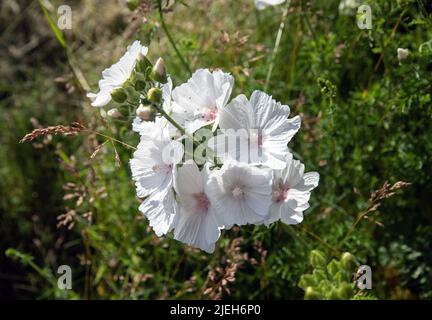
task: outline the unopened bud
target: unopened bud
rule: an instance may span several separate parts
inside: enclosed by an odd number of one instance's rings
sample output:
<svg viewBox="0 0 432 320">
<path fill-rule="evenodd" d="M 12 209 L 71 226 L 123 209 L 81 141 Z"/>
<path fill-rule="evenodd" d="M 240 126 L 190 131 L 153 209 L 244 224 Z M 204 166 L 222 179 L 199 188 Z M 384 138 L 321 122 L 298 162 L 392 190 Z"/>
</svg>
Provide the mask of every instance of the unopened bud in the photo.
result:
<svg viewBox="0 0 432 320">
<path fill-rule="evenodd" d="M 166 69 L 164 60 L 162 58 L 158 58 L 152 70 L 151 74 L 151 78 L 156 81 L 163 84 L 167 82 Z"/>
<path fill-rule="evenodd" d="M 135 81 L 134 87 L 137 92 L 141 92 L 145 90 L 146 84 L 144 81 L 140 80 L 136 80 L 136 83 Z"/>
<path fill-rule="evenodd" d="M 127 95 L 126 91 L 122 88 L 118 88 L 111 92 L 111 96 L 114 101 L 118 103 L 122 103 L 127 100 Z"/>
<path fill-rule="evenodd" d="M 107 115 L 112 118 L 118 118 L 122 117 L 122 114 L 117 108 L 113 108 L 107 111 Z"/>
<path fill-rule="evenodd" d="M 145 106 L 141 104 L 140 105 L 136 110 L 136 115 L 141 119 L 145 121 L 149 121 L 153 120 L 154 116 L 154 112 L 152 107 L 150 106 Z"/>
<path fill-rule="evenodd" d="M 147 70 L 153 65 L 151 63 L 146 56 L 142 53 L 141 52 L 138 56 L 138 59 L 136 69 L 139 73 L 146 74 Z"/>
<path fill-rule="evenodd" d="M 342 266 L 346 269 L 352 269 L 356 266 L 356 262 L 355 258 L 351 253 L 347 252 L 343 253 L 340 261 L 341 261 Z"/>
<path fill-rule="evenodd" d="M 409 50 L 407 49 L 402 48 L 398 48 L 397 51 L 397 57 L 399 61 L 402 61 L 407 59 L 409 55 Z"/>
<path fill-rule="evenodd" d="M 157 88 L 152 88 L 148 91 L 147 95 L 147 99 L 151 102 L 156 103 L 160 103 L 162 99 L 162 93 L 161 89 Z"/>
</svg>

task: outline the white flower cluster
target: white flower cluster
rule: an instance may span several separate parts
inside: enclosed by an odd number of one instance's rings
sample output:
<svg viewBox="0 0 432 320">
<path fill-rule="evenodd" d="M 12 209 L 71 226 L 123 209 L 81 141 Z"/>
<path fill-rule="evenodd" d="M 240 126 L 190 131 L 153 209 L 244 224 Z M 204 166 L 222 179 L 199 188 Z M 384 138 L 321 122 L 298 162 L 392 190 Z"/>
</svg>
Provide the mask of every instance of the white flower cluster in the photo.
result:
<svg viewBox="0 0 432 320">
<path fill-rule="evenodd" d="M 318 186 L 319 176 L 316 172 L 305 173 L 303 164 L 294 159 L 287 146 L 300 127 L 300 116 L 289 118 L 290 108 L 276 101 L 264 92 L 254 91 L 249 99 L 242 94 L 229 101 L 234 83 L 232 76 L 219 70 L 215 71 L 200 69 L 195 72 L 187 82 L 174 88 L 170 79 L 161 87 L 162 95 L 159 112 L 151 122 L 138 117 L 133 121 L 133 130 L 140 134 L 140 142 L 130 162 L 130 166 L 138 197 L 144 199 L 139 209 L 146 217 L 157 235 L 162 236 L 173 230 L 174 239 L 212 253 L 223 229 L 228 229 L 235 225 L 258 224 L 268 225 L 279 220 L 287 224 L 299 224 L 303 219 L 303 211 L 308 209 L 311 190 Z M 117 75 L 123 79 L 131 76 L 111 69 L 103 73 L 105 80 L 118 86 Z M 198 145 L 194 137 L 203 135 L 203 130 L 208 139 Z M 187 151 L 186 142 L 192 138 L 192 150 Z M 107 92 L 104 86 L 96 97 Z M 195 157 L 197 149 L 201 149 L 201 157 Z M 147 52 L 144 47 L 137 52 Z M 124 70 L 120 65 L 114 69 Z"/>
</svg>

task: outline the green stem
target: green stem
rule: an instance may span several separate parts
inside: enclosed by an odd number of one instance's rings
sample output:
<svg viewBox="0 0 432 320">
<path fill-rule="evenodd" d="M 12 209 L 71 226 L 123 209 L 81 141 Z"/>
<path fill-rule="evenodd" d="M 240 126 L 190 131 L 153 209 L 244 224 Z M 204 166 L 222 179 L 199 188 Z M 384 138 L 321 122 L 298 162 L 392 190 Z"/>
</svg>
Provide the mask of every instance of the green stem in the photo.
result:
<svg viewBox="0 0 432 320">
<path fill-rule="evenodd" d="M 121 144 L 126 147 L 131 149 L 136 150 L 136 147 L 135 147 L 117 139 L 112 137 L 99 132 L 94 131 L 90 130 L 86 130 L 103 137 L 117 143 Z"/>
<path fill-rule="evenodd" d="M 299 227 L 302 231 L 324 245 L 336 254 L 336 256 L 341 254 L 340 250 L 334 247 L 328 243 L 320 237 L 311 231 L 303 225 Z"/>
<path fill-rule="evenodd" d="M 161 107 L 159 107 L 155 105 L 155 107 L 160 114 L 164 117 L 176 128 L 184 135 L 189 135 L 185 132 L 187 131 L 177 122 Z"/>
<path fill-rule="evenodd" d="M 189 74 L 189 75 L 193 74 L 188 64 L 178 49 L 173 38 L 172 37 L 165 22 L 162 9 L 162 0 L 158 0 L 158 9 L 160 21 L 162 27 L 167 37 L 178 57 L 185 68 Z"/>
<path fill-rule="evenodd" d="M 154 103 L 154 108 L 166 119 L 176 128 L 181 132 L 181 134 L 192 141 L 194 147 L 199 147 L 200 143 L 194 139 L 193 135 L 190 134 L 176 121 L 161 107 L 155 104 Z M 214 153 L 208 148 L 206 149 L 209 154 L 206 154 L 207 160 L 208 158 L 211 162 L 216 163 Z"/>
<path fill-rule="evenodd" d="M 285 20 L 287 15 L 291 0 L 286 0 L 286 5 L 283 11 L 282 17 L 277 34 L 271 58 L 270 64 L 266 78 L 265 87 L 265 91 L 267 91 L 269 83 L 272 73 L 274 66 L 277 53 L 279 48 L 282 35 L 285 25 Z"/>
</svg>

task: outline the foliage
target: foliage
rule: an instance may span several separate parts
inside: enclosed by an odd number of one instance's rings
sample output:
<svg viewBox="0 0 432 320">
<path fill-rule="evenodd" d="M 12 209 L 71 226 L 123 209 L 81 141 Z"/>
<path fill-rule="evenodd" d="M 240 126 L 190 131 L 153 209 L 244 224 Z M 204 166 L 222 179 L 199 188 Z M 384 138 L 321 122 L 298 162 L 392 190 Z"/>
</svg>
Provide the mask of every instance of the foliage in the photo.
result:
<svg viewBox="0 0 432 320">
<path fill-rule="evenodd" d="M 297 299 L 307 296 L 316 298 L 391 299 L 430 299 L 432 295 L 431 242 L 432 147 L 431 130 L 432 7 L 429 1 L 368 0 L 373 12 L 373 30 L 358 30 L 354 15 L 344 15 L 338 12 L 339 1 L 291 1 L 268 89 L 276 99 L 290 105 L 292 114 L 301 114 L 303 131 L 289 144 L 294 154 L 304 162 L 308 171 L 317 170 L 322 178 L 301 225 L 250 226 L 226 232 L 212 256 L 178 243 L 169 237 L 157 238 L 139 212 L 128 164 L 132 150 L 93 132 L 97 132 L 135 146 L 138 138 L 129 130 L 132 117 L 127 105 L 119 105 L 124 118 L 114 119 L 90 105 L 85 95 L 87 81 L 94 89 L 102 71 L 124 53 L 125 46 L 136 38 L 150 46 L 150 61 L 163 57 L 176 85 L 186 80 L 190 74 L 166 37 L 155 1 L 141 1 L 132 11 L 121 1 L 73 1 L 73 29 L 62 31 L 67 51 L 58 42 L 37 1 L 11 0 L 0 4 L 1 27 L 0 76 L 0 235 L 0 296 L 19 298 L 142 299 L 250 298 Z M 233 1 L 223 0 L 193 2 L 185 0 L 164 4 L 161 11 L 179 52 L 192 70 L 202 67 L 220 68 L 236 77 L 236 94 L 264 88 L 276 36 L 282 16 L 283 6 L 256 11 L 252 0 Z M 360 264 L 370 264 L 373 274 L 373 293 L 356 293 L 350 280 L 355 268 L 343 266 L 343 252 L 351 252 Z M 46 136 L 25 144 L 17 142 L 32 129 L 80 122 L 91 130 L 73 137 Z M 406 181 L 412 184 L 388 199 L 353 227 L 360 216 L 369 209 L 371 194 L 386 182 Z M 68 264 L 74 270 L 72 292 L 60 292 L 55 285 L 57 266 Z M 398 61 L 397 48 L 408 48 L 410 53 L 406 60 Z M 54 20 L 59 1 L 51 1 L 53 7 L 46 10 Z M 318 261 L 315 249 L 325 253 L 325 263 Z M 311 272 L 310 255 L 314 257 Z"/>
<path fill-rule="evenodd" d="M 343 253 L 339 260 L 333 259 L 328 263 L 328 259 L 324 253 L 318 250 L 312 250 L 310 254 L 310 264 L 312 265 L 313 269 L 312 273 L 302 275 L 299 282 L 299 286 L 306 292 L 304 298 L 308 300 L 313 299 L 326 299 L 330 300 L 351 299 L 360 299 L 364 297 L 369 299 L 373 297 L 370 293 L 365 293 L 363 296 L 360 292 L 355 293 L 355 277 L 357 264 L 354 256 L 347 252 Z"/>
</svg>

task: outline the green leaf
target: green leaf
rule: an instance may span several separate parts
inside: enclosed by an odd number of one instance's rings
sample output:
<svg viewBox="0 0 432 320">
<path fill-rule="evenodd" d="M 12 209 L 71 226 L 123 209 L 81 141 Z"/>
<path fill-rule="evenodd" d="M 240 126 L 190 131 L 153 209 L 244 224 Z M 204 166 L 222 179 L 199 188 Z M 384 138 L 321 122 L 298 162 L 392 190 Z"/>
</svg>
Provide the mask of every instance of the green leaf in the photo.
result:
<svg viewBox="0 0 432 320">
<path fill-rule="evenodd" d="M 38 2 L 43 11 L 46 18 L 57 40 L 63 48 L 67 48 L 66 42 L 61 31 L 57 26 L 51 17 L 48 11 L 44 5 L 43 4 L 41 0 L 38 0 Z"/>
</svg>

